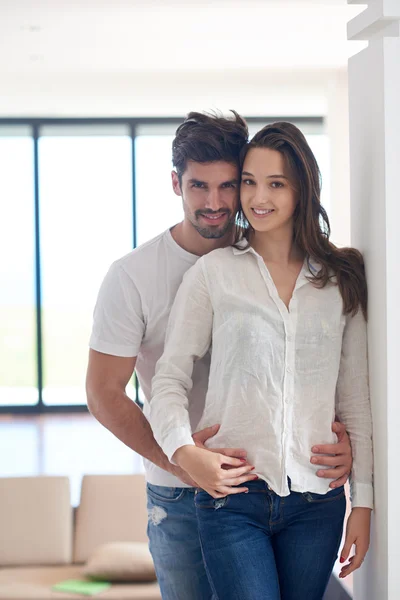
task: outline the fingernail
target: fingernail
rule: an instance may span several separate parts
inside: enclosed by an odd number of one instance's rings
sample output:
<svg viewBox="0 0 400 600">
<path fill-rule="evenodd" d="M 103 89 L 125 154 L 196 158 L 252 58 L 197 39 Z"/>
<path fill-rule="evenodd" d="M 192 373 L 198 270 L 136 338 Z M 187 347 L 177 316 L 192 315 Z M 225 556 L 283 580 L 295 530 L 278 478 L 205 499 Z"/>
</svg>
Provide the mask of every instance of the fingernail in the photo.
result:
<svg viewBox="0 0 400 600">
<path fill-rule="evenodd" d="M 247 488 L 245 492 L 244 491 L 245 494 L 249 493 L 249 491 Z"/>
<path fill-rule="evenodd" d="M 344 563 L 345 561 L 345 560 L 342 556 L 340 559 L 340 563 Z"/>
<path fill-rule="evenodd" d="M 317 464 L 317 458 L 313 457 L 311 458 L 311 462 L 315 464 L 316 462 Z"/>
<path fill-rule="evenodd" d="M 256 474 L 254 477 L 253 475 L 253 480 L 258 480 L 259 478 Z"/>
<path fill-rule="evenodd" d="M 252 471 L 255 469 L 255 466 L 254 466 L 249 470 Z"/>
<path fill-rule="evenodd" d="M 313 447 L 312 450 L 313 453 L 317 453 L 319 452 L 319 448 L 317 447 Z"/>
<path fill-rule="evenodd" d="M 242 458 L 238 459 L 242 462 L 246 462 L 246 459 Z"/>
</svg>

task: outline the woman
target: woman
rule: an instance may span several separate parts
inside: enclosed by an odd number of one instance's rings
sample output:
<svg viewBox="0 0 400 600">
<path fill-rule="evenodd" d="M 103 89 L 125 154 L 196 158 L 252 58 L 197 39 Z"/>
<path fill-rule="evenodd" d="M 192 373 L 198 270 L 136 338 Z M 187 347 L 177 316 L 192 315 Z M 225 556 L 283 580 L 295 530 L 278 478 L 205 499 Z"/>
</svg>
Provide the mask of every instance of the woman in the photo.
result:
<svg viewBox="0 0 400 600">
<path fill-rule="evenodd" d="M 171 313 L 164 355 L 159 361 L 153 384 L 150 421 L 156 438 L 168 457 L 189 473 L 199 486 L 196 499 L 200 536 L 209 577 L 218 600 L 321 600 L 340 547 L 345 509 L 344 488 L 330 489 L 328 480 L 315 477 L 316 467 L 305 458 L 314 444 L 322 438 L 332 444 L 331 424 L 336 413 L 350 434 L 354 457 L 351 485 L 352 508 L 340 561 L 346 561 L 354 543 L 357 551 L 340 573 L 342 577 L 359 567 L 368 549 L 372 495 L 372 458 L 371 421 L 368 389 L 366 331 L 367 292 L 362 257 L 355 249 L 337 249 L 329 240 L 329 221 L 320 201 L 319 167 L 302 133 L 291 123 L 276 123 L 261 130 L 245 148 L 241 184 L 240 226 L 234 246 L 212 252 L 198 260 L 185 277 Z M 255 473 L 253 482 L 244 475 L 245 487 L 228 488 L 226 457 L 194 446 L 187 410 L 187 398 L 194 361 L 205 355 L 212 343 L 210 379 L 205 408 L 199 429 L 218 422 L 222 426 L 209 445 L 215 448 L 225 446 L 245 448 Z M 229 475 L 241 474 L 236 468 Z"/>
</svg>

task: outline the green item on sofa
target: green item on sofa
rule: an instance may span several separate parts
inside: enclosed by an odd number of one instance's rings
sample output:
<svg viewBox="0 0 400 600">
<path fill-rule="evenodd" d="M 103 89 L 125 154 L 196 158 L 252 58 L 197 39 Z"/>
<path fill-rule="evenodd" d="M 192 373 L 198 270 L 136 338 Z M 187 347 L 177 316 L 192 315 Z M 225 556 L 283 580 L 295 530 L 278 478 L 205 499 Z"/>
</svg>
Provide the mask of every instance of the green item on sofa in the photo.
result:
<svg viewBox="0 0 400 600">
<path fill-rule="evenodd" d="M 53 590 L 63 592 L 68 592 L 90 596 L 93 596 L 102 592 L 110 588 L 112 583 L 104 582 L 99 582 L 83 580 L 75 580 L 71 579 L 59 583 L 51 587 Z"/>
</svg>

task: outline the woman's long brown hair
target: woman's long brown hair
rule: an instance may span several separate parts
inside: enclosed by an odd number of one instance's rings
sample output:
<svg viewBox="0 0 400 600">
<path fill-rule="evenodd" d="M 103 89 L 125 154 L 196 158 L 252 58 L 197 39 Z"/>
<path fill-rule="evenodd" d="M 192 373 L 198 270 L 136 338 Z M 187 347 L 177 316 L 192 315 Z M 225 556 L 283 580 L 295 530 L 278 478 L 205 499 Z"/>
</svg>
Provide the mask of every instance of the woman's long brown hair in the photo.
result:
<svg viewBox="0 0 400 600">
<path fill-rule="evenodd" d="M 320 202 L 321 180 L 318 164 L 302 132 L 293 124 L 286 122 L 278 122 L 267 126 L 257 133 L 243 149 L 241 164 L 243 165 L 247 153 L 254 148 L 266 148 L 278 151 L 282 154 L 293 177 L 298 196 L 298 202 L 294 215 L 294 242 L 307 258 L 315 260 L 322 267 L 316 274 L 310 270 L 310 280 L 317 288 L 322 288 L 335 277 L 343 300 L 343 313 L 355 315 L 361 305 L 364 316 L 367 316 L 367 288 L 363 258 L 360 252 L 353 248 L 338 248 L 329 240 L 330 226 L 327 214 Z M 248 241 L 252 231 L 240 205 L 235 241 L 236 245 L 244 236 Z"/>
</svg>

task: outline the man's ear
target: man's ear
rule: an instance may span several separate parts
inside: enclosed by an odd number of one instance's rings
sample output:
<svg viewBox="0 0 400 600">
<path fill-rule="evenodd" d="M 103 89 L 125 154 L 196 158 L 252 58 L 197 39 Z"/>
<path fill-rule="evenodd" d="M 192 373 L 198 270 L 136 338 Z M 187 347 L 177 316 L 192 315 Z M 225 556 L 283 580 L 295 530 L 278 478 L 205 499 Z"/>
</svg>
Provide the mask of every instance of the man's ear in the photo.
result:
<svg viewBox="0 0 400 600">
<path fill-rule="evenodd" d="M 179 178 L 177 173 L 174 169 L 171 173 L 172 183 L 173 190 L 176 195 L 181 196 L 182 196 L 182 192 L 181 187 L 179 180 Z"/>
</svg>

